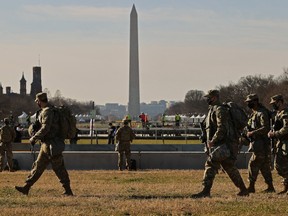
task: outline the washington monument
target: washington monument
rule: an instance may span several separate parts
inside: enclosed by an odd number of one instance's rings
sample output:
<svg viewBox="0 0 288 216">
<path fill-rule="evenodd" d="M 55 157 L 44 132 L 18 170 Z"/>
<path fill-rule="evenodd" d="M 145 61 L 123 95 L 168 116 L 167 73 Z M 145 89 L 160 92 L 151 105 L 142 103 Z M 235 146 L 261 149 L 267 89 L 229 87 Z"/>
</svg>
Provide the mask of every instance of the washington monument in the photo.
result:
<svg viewBox="0 0 288 216">
<path fill-rule="evenodd" d="M 134 4 L 133 6 L 130 15 L 130 59 L 129 57 L 130 62 L 129 67 L 129 95 L 128 110 L 128 114 L 130 114 L 131 118 L 134 119 L 138 117 L 140 113 L 140 101 L 139 80 L 139 66 L 138 45 L 138 23 L 137 12 Z"/>
</svg>

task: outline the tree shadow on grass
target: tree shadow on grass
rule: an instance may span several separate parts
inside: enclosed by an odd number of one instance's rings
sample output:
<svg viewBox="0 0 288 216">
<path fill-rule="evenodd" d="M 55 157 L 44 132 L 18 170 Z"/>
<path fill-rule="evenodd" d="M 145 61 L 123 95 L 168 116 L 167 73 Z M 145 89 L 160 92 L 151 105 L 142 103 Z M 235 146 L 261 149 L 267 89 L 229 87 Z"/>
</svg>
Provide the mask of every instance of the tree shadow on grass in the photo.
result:
<svg viewBox="0 0 288 216">
<path fill-rule="evenodd" d="M 83 195 L 78 195 L 78 197 L 93 198 L 104 198 L 102 197 L 109 198 L 119 198 L 139 200 L 159 199 L 182 199 L 189 198 L 189 196 L 181 195 L 131 195 L 127 196 L 119 195 L 104 195 L 86 194 L 81 194 Z"/>
<path fill-rule="evenodd" d="M 182 199 L 189 198 L 189 196 L 181 195 L 132 195 L 127 197 L 130 199 L 137 199 L 135 200 L 140 199 L 138 200 L 142 199 L 144 200 L 147 199 Z"/>
</svg>

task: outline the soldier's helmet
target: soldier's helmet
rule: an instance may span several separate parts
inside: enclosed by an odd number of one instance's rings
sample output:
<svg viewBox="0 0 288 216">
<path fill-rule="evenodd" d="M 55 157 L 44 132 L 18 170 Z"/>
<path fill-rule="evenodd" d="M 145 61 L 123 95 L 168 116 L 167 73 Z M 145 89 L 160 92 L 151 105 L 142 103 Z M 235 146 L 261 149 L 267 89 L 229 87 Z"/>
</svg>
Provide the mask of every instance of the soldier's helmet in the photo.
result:
<svg viewBox="0 0 288 216">
<path fill-rule="evenodd" d="M 47 94 L 45 92 L 41 92 L 37 94 L 36 95 L 35 102 L 40 101 L 47 101 Z"/>
<path fill-rule="evenodd" d="M 245 102 L 256 101 L 254 100 L 259 100 L 259 98 L 257 94 L 249 94 L 246 98 Z"/>
<path fill-rule="evenodd" d="M 279 94 L 280 95 L 275 95 L 271 97 L 270 105 L 271 104 L 275 103 L 279 101 L 284 101 L 283 96 Z"/>
<path fill-rule="evenodd" d="M 213 90 L 209 90 L 207 93 L 207 94 L 204 95 L 204 97 L 208 97 L 209 98 L 215 96 L 219 96 L 219 91 L 214 89 Z"/>
</svg>

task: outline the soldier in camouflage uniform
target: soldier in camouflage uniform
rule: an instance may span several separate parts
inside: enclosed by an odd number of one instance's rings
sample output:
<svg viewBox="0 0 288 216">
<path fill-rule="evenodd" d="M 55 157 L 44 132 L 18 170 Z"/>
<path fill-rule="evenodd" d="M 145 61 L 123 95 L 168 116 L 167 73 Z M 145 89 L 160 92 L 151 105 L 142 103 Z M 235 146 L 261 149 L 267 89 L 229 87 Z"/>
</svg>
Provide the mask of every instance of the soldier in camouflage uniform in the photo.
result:
<svg viewBox="0 0 288 216">
<path fill-rule="evenodd" d="M 59 120 L 59 116 L 54 113 L 56 113 L 52 105 L 49 104 L 46 93 L 37 93 L 35 101 L 40 108 L 41 109 L 39 114 L 38 121 L 40 122 L 40 126 L 34 134 L 29 140 L 31 145 L 35 145 L 36 141 L 41 141 L 41 147 L 37 159 L 33 164 L 31 172 L 26 180 L 26 184 L 22 187 L 18 186 L 15 186 L 16 190 L 28 196 L 29 191 L 31 187 L 40 177 L 50 162 L 53 170 L 60 181 L 65 190 L 63 195 L 71 196 L 73 195 L 72 191 L 70 187 L 70 181 L 68 173 L 65 167 L 62 152 L 64 151 L 65 145 L 64 140 L 60 137 Z"/>
<path fill-rule="evenodd" d="M 275 192 L 271 171 L 270 164 L 271 166 L 271 153 L 270 142 L 267 136 L 270 128 L 269 123 L 270 117 L 269 110 L 259 103 L 259 97 L 255 94 L 251 94 L 247 96 L 246 101 L 247 105 L 252 111 L 252 113 L 249 118 L 247 128 L 248 128 L 246 136 L 250 139 L 250 147 L 249 151 L 253 153 L 249 161 L 248 167 L 249 173 L 249 185 L 248 189 L 249 193 L 255 193 L 255 183 L 260 170 L 263 176 L 268 187 L 267 189 L 263 191 L 268 193 Z"/>
<path fill-rule="evenodd" d="M 122 127 L 117 130 L 116 135 L 116 140 L 118 143 L 118 149 L 116 149 L 118 152 L 118 168 L 121 172 L 123 169 L 123 165 L 124 161 L 123 159 L 125 153 L 126 161 L 126 168 L 129 170 L 131 170 L 131 152 L 130 148 L 131 142 L 135 139 L 135 135 L 132 129 L 128 126 L 129 122 L 130 121 L 124 120 L 123 124 L 125 124 Z"/>
<path fill-rule="evenodd" d="M 0 171 L 1 173 L 4 168 L 5 164 L 4 165 L 5 153 L 6 151 L 7 161 L 8 167 L 10 172 L 14 172 L 13 165 L 13 161 L 12 142 L 14 141 L 16 134 L 15 135 L 15 130 L 9 126 L 9 119 L 7 118 L 4 119 L 4 124 L 5 124 L 0 130 Z"/>
<path fill-rule="evenodd" d="M 191 196 L 193 198 L 197 198 L 210 197 L 210 193 L 213 183 L 215 177 L 221 167 L 223 168 L 230 178 L 235 185 L 241 191 L 236 195 L 243 196 L 248 196 L 249 194 L 241 176 L 238 170 L 235 165 L 237 153 L 233 152 L 233 146 L 237 145 L 237 141 L 235 134 L 235 128 L 233 128 L 228 109 L 220 103 L 218 90 L 211 90 L 205 96 L 209 105 L 209 111 L 206 120 L 205 124 L 206 128 L 207 144 L 209 151 L 209 155 L 207 160 L 205 164 L 205 170 L 203 180 L 203 185 L 204 187 L 202 191 L 198 193 Z"/>
<path fill-rule="evenodd" d="M 277 111 L 275 118 L 274 125 L 274 131 L 272 130 L 269 131 L 268 136 L 270 138 L 275 138 L 277 139 L 276 148 L 275 163 L 274 167 L 275 167 L 278 173 L 283 179 L 284 190 L 279 193 L 279 194 L 283 194 L 287 193 L 288 189 L 288 108 L 285 106 L 283 96 L 281 95 L 276 95 L 272 97 L 271 96 L 271 101 L 270 103 L 273 107 L 275 111 Z"/>
</svg>

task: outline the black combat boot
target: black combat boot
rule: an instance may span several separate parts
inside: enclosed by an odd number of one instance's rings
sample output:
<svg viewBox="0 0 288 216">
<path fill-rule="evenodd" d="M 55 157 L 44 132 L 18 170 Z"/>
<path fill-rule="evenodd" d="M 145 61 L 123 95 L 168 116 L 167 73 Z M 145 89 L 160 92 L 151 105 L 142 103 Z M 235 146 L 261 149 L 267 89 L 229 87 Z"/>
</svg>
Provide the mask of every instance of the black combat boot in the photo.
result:
<svg viewBox="0 0 288 216">
<path fill-rule="evenodd" d="M 268 183 L 268 188 L 267 189 L 262 192 L 264 193 L 275 193 L 276 192 L 272 182 L 270 183 Z"/>
<path fill-rule="evenodd" d="M 28 195 L 29 191 L 31 187 L 30 185 L 26 184 L 22 187 L 20 186 L 15 186 L 15 189 L 21 193 L 25 195 Z"/>
<path fill-rule="evenodd" d="M 204 186 L 203 190 L 200 192 L 196 194 L 192 194 L 191 197 L 191 198 L 196 199 L 200 198 L 211 197 L 210 195 L 211 187 L 205 186 Z"/>
<path fill-rule="evenodd" d="M 279 195 L 287 193 L 288 189 L 288 184 L 284 184 L 284 187 L 283 191 L 282 191 L 278 193 Z"/>
<path fill-rule="evenodd" d="M 255 183 L 254 182 L 250 182 L 248 189 L 248 192 L 251 193 L 255 193 Z"/>
<path fill-rule="evenodd" d="M 64 187 L 64 191 L 62 195 L 67 196 L 73 196 L 73 193 L 71 189 L 70 185 L 66 185 L 68 186 L 62 186 Z"/>
<path fill-rule="evenodd" d="M 240 192 L 236 195 L 239 196 L 249 196 L 249 192 L 247 188 L 242 188 L 244 189 L 240 189 Z"/>
<path fill-rule="evenodd" d="M 249 196 L 249 192 L 245 185 L 243 181 L 240 183 L 239 189 L 240 187 L 240 192 L 236 195 L 239 196 Z"/>
</svg>

